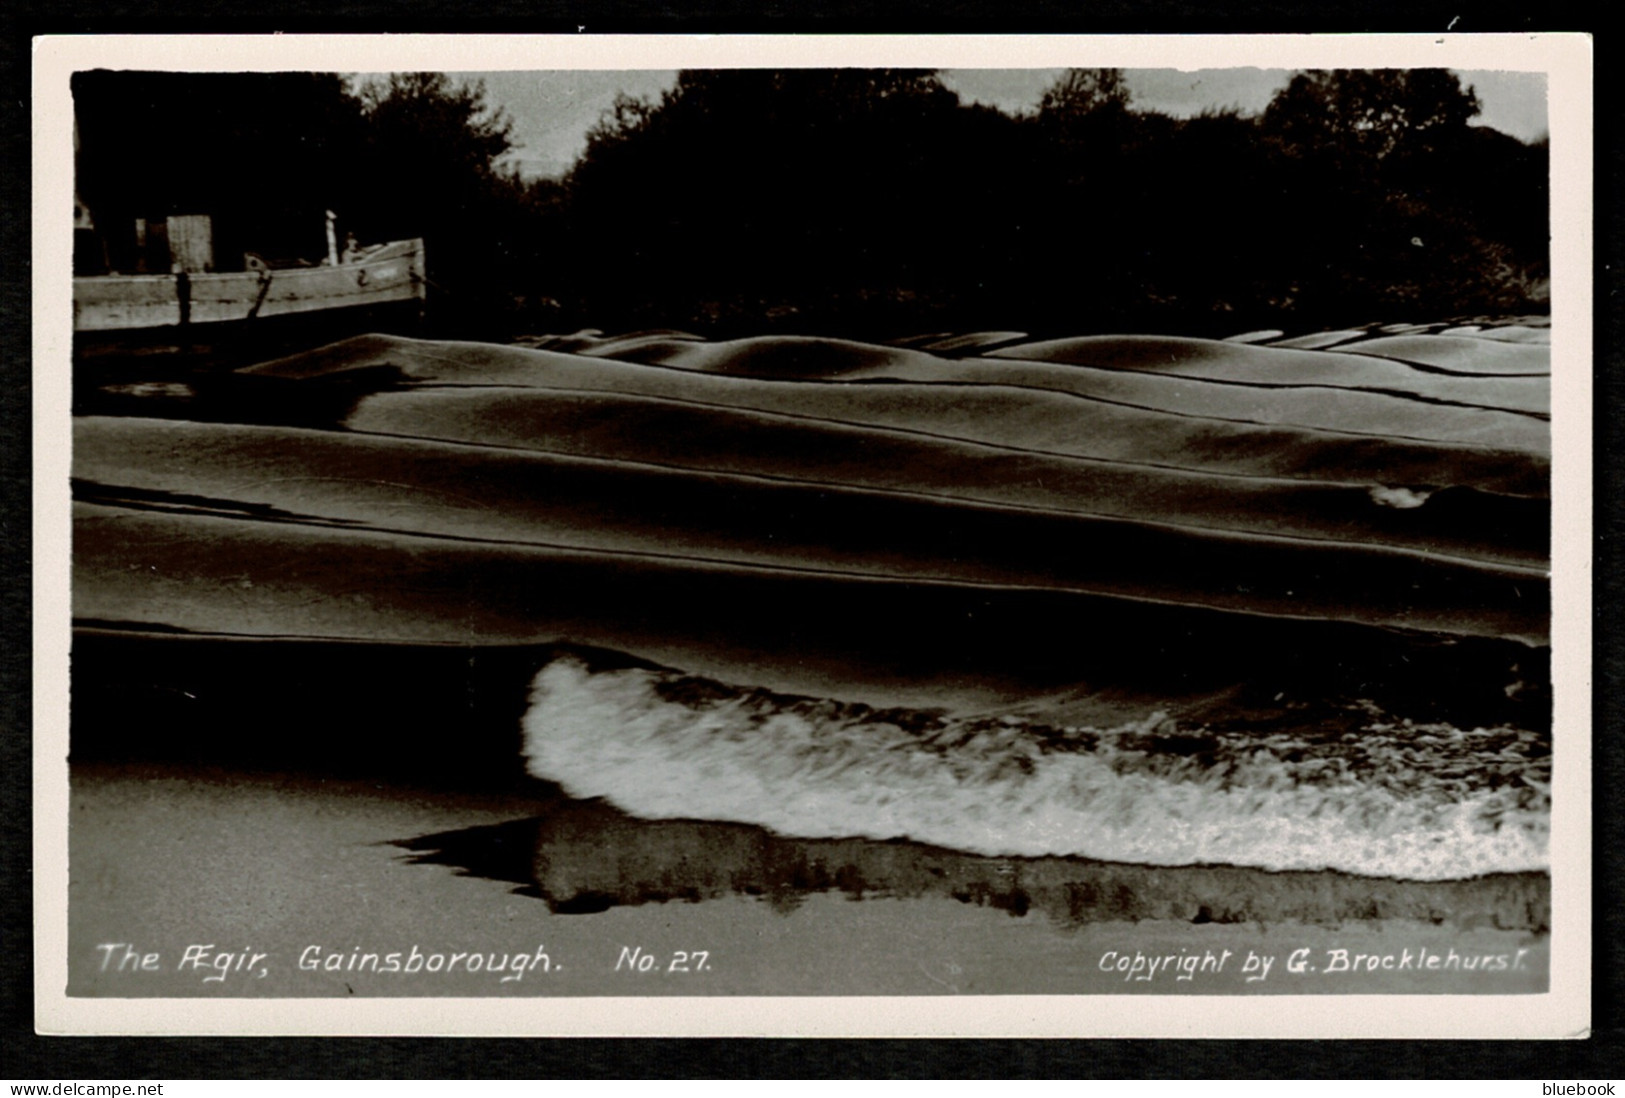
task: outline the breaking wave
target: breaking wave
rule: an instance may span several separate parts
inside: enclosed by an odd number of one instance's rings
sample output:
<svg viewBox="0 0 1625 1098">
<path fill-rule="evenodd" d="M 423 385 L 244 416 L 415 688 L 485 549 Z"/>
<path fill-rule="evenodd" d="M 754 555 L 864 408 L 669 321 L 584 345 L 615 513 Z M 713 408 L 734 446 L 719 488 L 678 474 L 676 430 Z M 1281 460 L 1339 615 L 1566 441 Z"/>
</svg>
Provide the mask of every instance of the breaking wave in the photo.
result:
<svg viewBox="0 0 1625 1098">
<path fill-rule="evenodd" d="M 1506 727 L 1471 729 L 1393 719 L 1369 704 L 1350 722 L 1268 731 L 1180 727 L 1160 714 L 1110 729 L 1048 725 L 1019 718 L 891 709 L 737 688 L 672 672 L 637 669 L 596 671 L 568 656 L 551 662 L 537 675 L 523 729 L 529 771 L 580 798 L 599 797 L 641 818 L 727 820 L 757 824 L 796 838 L 906 839 L 979 854 L 1010 856 L 1062 855 L 1148 865 L 1226 864 L 1276 870 L 1326 869 L 1398 879 L 1444 880 L 1548 868 L 1550 742 L 1537 733 Z"/>
</svg>

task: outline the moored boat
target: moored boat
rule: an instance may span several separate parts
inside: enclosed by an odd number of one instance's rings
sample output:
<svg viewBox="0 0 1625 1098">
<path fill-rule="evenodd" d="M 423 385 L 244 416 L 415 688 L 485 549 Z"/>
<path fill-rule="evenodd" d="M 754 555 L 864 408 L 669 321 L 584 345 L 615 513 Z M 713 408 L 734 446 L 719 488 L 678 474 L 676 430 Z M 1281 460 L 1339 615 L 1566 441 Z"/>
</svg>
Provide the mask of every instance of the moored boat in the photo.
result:
<svg viewBox="0 0 1625 1098">
<path fill-rule="evenodd" d="M 426 300 L 425 256 L 421 238 L 388 243 L 360 251 L 345 262 L 278 268 L 252 260 L 244 271 L 152 274 L 115 274 L 74 278 L 74 331 L 79 332 L 126 331 L 253 320 L 261 318 Z"/>
</svg>

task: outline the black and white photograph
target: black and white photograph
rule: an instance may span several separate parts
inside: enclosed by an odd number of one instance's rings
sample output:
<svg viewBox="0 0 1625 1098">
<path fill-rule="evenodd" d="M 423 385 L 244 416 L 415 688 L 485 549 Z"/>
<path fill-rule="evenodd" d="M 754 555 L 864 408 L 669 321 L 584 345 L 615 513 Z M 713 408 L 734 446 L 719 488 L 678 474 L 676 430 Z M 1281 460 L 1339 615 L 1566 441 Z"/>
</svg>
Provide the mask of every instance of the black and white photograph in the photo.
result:
<svg viewBox="0 0 1625 1098">
<path fill-rule="evenodd" d="M 1557 105 L 1590 89 L 1589 53 L 1576 36 L 1154 40 L 246 40 L 211 51 L 173 39 L 45 41 L 37 58 L 38 204 L 37 436 L 57 441 L 35 476 L 60 505 L 36 656 L 58 728 L 36 736 L 40 1019 L 58 1032 L 244 1032 L 1558 1036 L 1585 1027 L 1589 937 L 1589 323 L 1588 123 Z"/>
</svg>

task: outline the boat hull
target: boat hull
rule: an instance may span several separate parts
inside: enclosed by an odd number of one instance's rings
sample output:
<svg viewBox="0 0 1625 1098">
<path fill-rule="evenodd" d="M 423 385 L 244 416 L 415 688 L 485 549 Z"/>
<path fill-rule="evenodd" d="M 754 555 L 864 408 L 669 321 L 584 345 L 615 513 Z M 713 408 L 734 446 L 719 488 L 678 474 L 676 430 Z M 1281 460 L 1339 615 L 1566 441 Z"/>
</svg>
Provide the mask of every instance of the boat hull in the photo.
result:
<svg viewBox="0 0 1625 1098">
<path fill-rule="evenodd" d="M 425 299 L 427 293 L 422 240 L 392 242 L 359 261 L 336 266 L 216 273 L 82 277 L 74 279 L 74 328 L 76 332 L 126 331 L 233 322 Z"/>
</svg>

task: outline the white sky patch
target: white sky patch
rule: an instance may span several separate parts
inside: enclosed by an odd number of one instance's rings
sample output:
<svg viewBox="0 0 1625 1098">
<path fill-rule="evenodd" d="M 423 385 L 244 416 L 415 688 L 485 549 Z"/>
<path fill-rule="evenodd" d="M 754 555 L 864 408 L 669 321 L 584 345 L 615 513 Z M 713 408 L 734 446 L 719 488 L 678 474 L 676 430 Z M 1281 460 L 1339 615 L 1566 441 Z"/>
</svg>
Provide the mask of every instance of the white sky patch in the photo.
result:
<svg viewBox="0 0 1625 1098">
<path fill-rule="evenodd" d="M 539 71 L 531 72 L 452 73 L 453 78 L 484 81 L 490 103 L 503 107 L 512 119 L 516 148 L 507 159 L 527 178 L 563 176 L 586 148 L 586 134 L 622 92 L 635 98 L 656 99 L 676 83 L 676 71 Z"/>
</svg>

